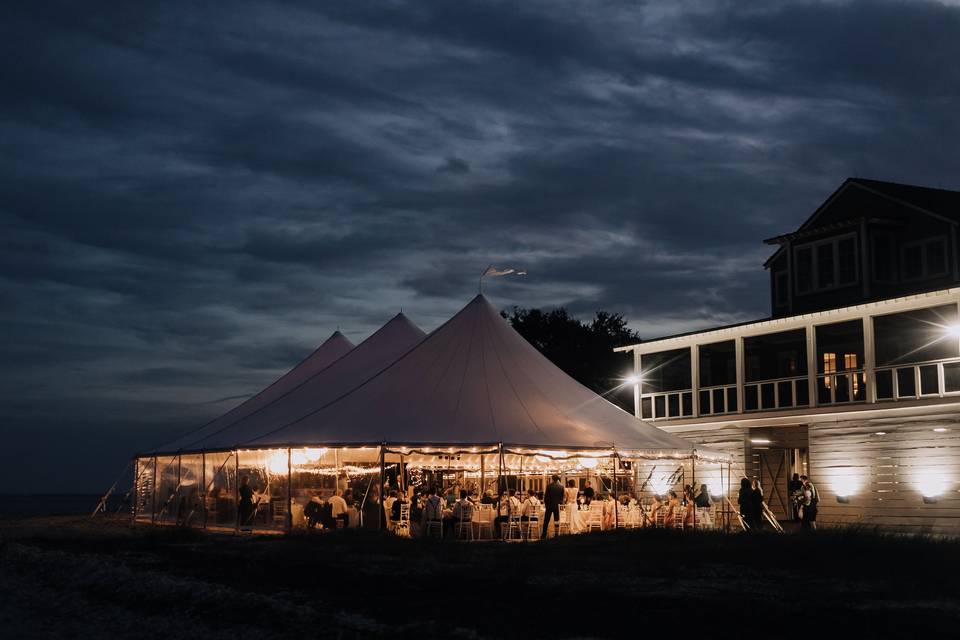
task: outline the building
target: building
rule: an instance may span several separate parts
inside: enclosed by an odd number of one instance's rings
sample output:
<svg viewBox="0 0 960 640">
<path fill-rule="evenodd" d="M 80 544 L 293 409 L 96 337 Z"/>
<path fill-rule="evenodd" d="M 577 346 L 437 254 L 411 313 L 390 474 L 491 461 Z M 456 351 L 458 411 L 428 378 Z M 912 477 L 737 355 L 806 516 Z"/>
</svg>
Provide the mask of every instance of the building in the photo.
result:
<svg viewBox="0 0 960 640">
<path fill-rule="evenodd" d="M 792 516 L 786 484 L 793 473 L 808 473 L 820 492 L 819 523 L 870 526 L 903 532 L 960 533 L 960 249 L 956 233 L 960 218 L 960 192 L 853 178 L 846 180 L 797 230 L 765 241 L 778 247 L 764 266 L 770 271 L 771 317 L 756 321 L 649 340 L 617 349 L 632 353 L 639 383 L 634 386 L 635 414 L 667 431 L 734 456 L 735 473 L 761 479 L 768 504 L 781 520 Z"/>
</svg>

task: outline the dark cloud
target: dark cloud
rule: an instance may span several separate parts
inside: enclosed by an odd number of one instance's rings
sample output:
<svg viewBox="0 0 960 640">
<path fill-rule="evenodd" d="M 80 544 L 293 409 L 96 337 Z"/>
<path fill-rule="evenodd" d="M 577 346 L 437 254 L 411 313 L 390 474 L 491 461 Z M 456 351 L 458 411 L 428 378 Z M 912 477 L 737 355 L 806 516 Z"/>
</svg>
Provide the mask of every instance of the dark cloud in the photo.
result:
<svg viewBox="0 0 960 640">
<path fill-rule="evenodd" d="M 0 24 L 0 76 L 5 98 L 0 112 L 0 276 L 0 403 L 11 461 L 0 466 L 0 477 L 10 489 L 34 467 L 48 470 L 26 490 L 100 490 L 127 456 L 196 426 L 269 383 L 339 327 L 356 343 L 401 309 L 427 330 L 437 326 L 474 294 L 480 271 L 490 263 L 526 267 L 529 276 L 487 281 L 486 292 L 498 306 L 565 306 L 586 318 L 599 308 L 622 313 L 646 336 L 762 317 L 768 306 L 762 239 L 792 228 L 850 174 L 958 189 L 960 7 L 938 2 L 771 2 L 749 7 L 723 2 L 435 2 L 234 4 L 88 7 L 58 1 L 13 6 Z"/>
</svg>

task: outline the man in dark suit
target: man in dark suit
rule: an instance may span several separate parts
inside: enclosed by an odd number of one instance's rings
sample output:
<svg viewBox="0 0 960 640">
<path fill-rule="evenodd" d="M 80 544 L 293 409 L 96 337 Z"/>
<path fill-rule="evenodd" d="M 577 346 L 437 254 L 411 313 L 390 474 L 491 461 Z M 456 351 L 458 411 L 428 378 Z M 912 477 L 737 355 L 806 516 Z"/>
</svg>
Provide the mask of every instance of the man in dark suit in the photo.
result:
<svg viewBox="0 0 960 640">
<path fill-rule="evenodd" d="M 553 475 L 551 484 L 548 485 L 544 493 L 544 501 L 545 511 L 543 520 L 541 540 L 546 539 L 547 535 L 548 527 L 552 515 L 556 532 L 559 535 L 559 506 L 564 500 L 564 489 L 560 482 L 560 476 Z"/>
</svg>

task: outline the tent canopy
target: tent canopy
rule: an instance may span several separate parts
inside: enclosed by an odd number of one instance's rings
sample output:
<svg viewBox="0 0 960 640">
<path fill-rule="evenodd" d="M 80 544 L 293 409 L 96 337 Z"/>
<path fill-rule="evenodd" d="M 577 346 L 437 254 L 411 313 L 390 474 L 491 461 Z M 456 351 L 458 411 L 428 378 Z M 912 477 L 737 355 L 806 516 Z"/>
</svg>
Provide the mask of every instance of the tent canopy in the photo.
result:
<svg viewBox="0 0 960 640">
<path fill-rule="evenodd" d="M 277 421 L 258 421 L 257 428 L 236 433 L 248 438 L 209 439 L 223 445 L 257 447 L 324 444 L 477 445 L 502 443 L 505 447 L 557 449 L 614 448 L 646 457 L 691 457 L 726 460 L 729 455 L 695 448 L 692 443 L 642 422 L 569 377 L 514 331 L 482 295 L 478 295 L 450 320 L 389 364 L 365 379 L 353 379 L 353 387 L 343 383 L 317 397 L 310 411 L 293 418 L 290 413 L 272 415 Z"/>
<path fill-rule="evenodd" d="M 279 426 L 296 420 L 327 404 L 373 376 L 400 357 L 427 335 L 401 312 L 356 347 L 322 369 L 285 390 L 282 395 L 275 395 L 269 402 L 261 403 L 254 411 L 247 411 L 229 421 L 215 421 L 217 428 L 207 429 L 192 437 L 181 438 L 181 448 L 188 450 L 232 448 L 259 436 Z"/>
</svg>

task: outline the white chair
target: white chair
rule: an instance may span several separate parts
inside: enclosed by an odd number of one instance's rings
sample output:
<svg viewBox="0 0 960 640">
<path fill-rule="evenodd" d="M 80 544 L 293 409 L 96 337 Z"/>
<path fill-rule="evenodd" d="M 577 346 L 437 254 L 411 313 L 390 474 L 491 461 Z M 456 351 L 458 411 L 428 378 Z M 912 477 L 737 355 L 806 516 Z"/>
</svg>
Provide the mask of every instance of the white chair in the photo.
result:
<svg viewBox="0 0 960 640">
<path fill-rule="evenodd" d="M 535 539 L 539 539 L 541 534 L 541 523 L 545 513 L 545 508 L 541 505 L 528 514 L 527 520 L 525 523 L 525 530 L 524 535 L 527 540 Z"/>
<path fill-rule="evenodd" d="M 495 514 L 492 504 L 481 504 L 474 512 L 474 519 L 473 521 L 477 528 L 477 538 L 482 540 L 484 531 L 486 531 L 489 537 L 493 539 L 493 526 Z"/>
<path fill-rule="evenodd" d="M 698 507 L 696 511 L 696 527 L 702 529 L 714 529 L 714 521 L 712 516 L 710 507 Z"/>
<path fill-rule="evenodd" d="M 455 539 L 463 539 L 465 531 L 468 535 L 468 539 L 472 541 L 474 540 L 474 516 L 477 510 L 473 509 L 471 512 L 470 518 L 464 519 L 457 519 L 455 527 Z"/>
<path fill-rule="evenodd" d="M 558 506 L 559 510 L 559 522 L 558 535 L 569 534 L 572 532 L 571 521 L 571 515 L 568 509 L 568 504 L 561 504 Z"/>
<path fill-rule="evenodd" d="M 428 538 L 434 535 L 442 540 L 443 534 L 443 521 L 439 519 L 427 519 L 425 522 L 424 537 Z"/>
<path fill-rule="evenodd" d="M 599 531 L 602 530 L 603 524 L 603 503 L 598 501 L 593 501 L 588 512 L 587 531 L 591 532 L 595 530 Z"/>
<path fill-rule="evenodd" d="M 685 511 L 683 507 L 675 507 L 673 513 L 673 529 L 683 529 Z"/>
</svg>

